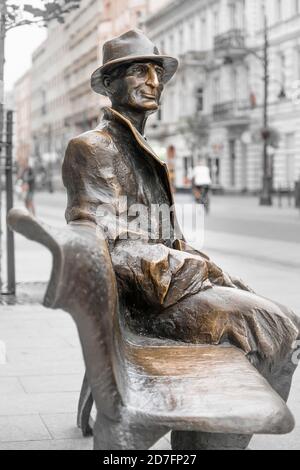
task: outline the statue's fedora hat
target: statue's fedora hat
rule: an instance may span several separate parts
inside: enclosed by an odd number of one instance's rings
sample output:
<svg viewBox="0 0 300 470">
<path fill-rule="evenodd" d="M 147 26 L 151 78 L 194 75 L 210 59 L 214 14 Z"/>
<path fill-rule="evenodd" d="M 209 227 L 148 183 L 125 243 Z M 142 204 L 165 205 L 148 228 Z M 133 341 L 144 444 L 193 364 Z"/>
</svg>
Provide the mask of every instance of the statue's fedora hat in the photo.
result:
<svg viewBox="0 0 300 470">
<path fill-rule="evenodd" d="M 103 65 L 93 72 L 91 79 L 91 88 L 97 93 L 106 95 L 106 90 L 103 83 L 103 77 L 108 74 L 115 66 L 125 63 L 129 63 L 139 61 L 151 61 L 156 62 L 162 66 L 165 72 L 163 78 L 163 82 L 166 83 L 170 80 L 175 73 L 178 67 L 178 60 L 172 57 L 160 54 L 157 47 L 148 39 L 142 31 L 136 30 L 130 30 L 120 36 L 106 42 L 103 47 Z"/>
</svg>

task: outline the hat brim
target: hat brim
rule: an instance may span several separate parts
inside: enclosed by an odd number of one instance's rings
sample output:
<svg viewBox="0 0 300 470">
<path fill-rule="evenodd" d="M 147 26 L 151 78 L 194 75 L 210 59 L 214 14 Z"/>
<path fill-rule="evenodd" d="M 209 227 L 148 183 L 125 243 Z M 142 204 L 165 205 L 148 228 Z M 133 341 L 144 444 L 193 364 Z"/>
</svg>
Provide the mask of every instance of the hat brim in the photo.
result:
<svg viewBox="0 0 300 470">
<path fill-rule="evenodd" d="M 164 69 L 165 73 L 163 75 L 163 82 L 166 83 L 172 78 L 175 73 L 177 69 L 179 64 L 177 59 L 170 56 L 160 55 L 156 55 L 152 55 L 144 56 L 139 55 L 135 56 L 129 56 L 118 59 L 113 60 L 98 68 L 94 71 L 91 77 L 91 87 L 97 94 L 107 95 L 106 89 L 103 83 L 103 76 L 109 73 L 114 67 L 118 65 L 132 62 L 143 61 L 143 62 L 148 61 L 156 62 L 161 65 Z"/>
</svg>

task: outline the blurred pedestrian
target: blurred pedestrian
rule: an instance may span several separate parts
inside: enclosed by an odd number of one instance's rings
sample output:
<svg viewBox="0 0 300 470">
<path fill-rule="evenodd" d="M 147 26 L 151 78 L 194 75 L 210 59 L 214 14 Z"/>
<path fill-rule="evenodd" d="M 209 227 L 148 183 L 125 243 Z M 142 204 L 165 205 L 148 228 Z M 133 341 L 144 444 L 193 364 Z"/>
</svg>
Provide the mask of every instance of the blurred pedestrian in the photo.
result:
<svg viewBox="0 0 300 470">
<path fill-rule="evenodd" d="M 27 165 L 24 169 L 21 175 L 23 196 L 26 208 L 34 215 L 35 215 L 34 199 L 35 183 L 35 172 L 32 164 L 30 160 Z"/>
<path fill-rule="evenodd" d="M 193 192 L 196 202 L 204 205 L 205 209 L 208 214 L 209 211 L 209 194 L 212 182 L 210 174 L 210 170 L 205 161 L 201 159 L 198 164 L 193 171 Z"/>
</svg>

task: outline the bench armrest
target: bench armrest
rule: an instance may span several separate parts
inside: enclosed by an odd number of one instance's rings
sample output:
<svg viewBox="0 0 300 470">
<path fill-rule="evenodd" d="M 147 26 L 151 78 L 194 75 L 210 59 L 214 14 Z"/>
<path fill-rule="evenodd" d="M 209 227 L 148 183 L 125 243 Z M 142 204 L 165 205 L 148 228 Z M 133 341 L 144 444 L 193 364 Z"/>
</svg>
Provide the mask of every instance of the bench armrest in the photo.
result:
<svg viewBox="0 0 300 470">
<path fill-rule="evenodd" d="M 118 419 L 122 405 L 120 397 L 116 384 L 112 366 L 113 330 L 114 318 L 116 314 L 118 298 L 117 294 L 116 281 L 107 244 L 99 228 L 90 222 L 74 222 L 62 229 L 55 229 L 39 221 L 24 210 L 12 209 L 8 217 L 8 223 L 12 229 L 22 234 L 26 237 L 43 245 L 51 251 L 53 258 L 53 264 L 51 277 L 44 300 L 44 306 L 55 309 L 61 308 L 71 314 L 77 326 L 82 347 L 88 378 L 97 407 L 103 413 L 111 419 Z"/>
</svg>

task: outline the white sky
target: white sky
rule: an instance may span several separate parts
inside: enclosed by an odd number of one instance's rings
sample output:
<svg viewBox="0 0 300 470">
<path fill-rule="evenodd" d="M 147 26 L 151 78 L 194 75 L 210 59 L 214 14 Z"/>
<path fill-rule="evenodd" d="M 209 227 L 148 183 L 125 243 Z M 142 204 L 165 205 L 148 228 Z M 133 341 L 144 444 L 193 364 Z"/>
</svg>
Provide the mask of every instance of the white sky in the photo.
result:
<svg viewBox="0 0 300 470">
<path fill-rule="evenodd" d="M 6 60 L 5 67 L 5 79 L 4 77 L 5 90 L 8 91 L 12 89 L 15 82 L 30 68 L 31 62 L 31 55 L 38 45 L 43 41 L 46 36 L 46 30 L 35 26 L 23 26 L 10 31 L 7 35 L 5 53 Z"/>
<path fill-rule="evenodd" d="M 15 82 L 30 68 L 31 62 L 31 54 L 44 39 L 45 39 L 47 32 L 45 28 L 40 28 L 36 26 L 23 26 L 10 30 L 7 34 L 5 46 L 5 55 L 6 59 L 5 68 L 5 75 L 4 82 L 5 90 L 8 91 L 12 89 Z M 14 4 L 25 3 L 29 3 L 35 6 L 39 6 L 41 4 L 41 0 L 14 0 Z"/>
</svg>

